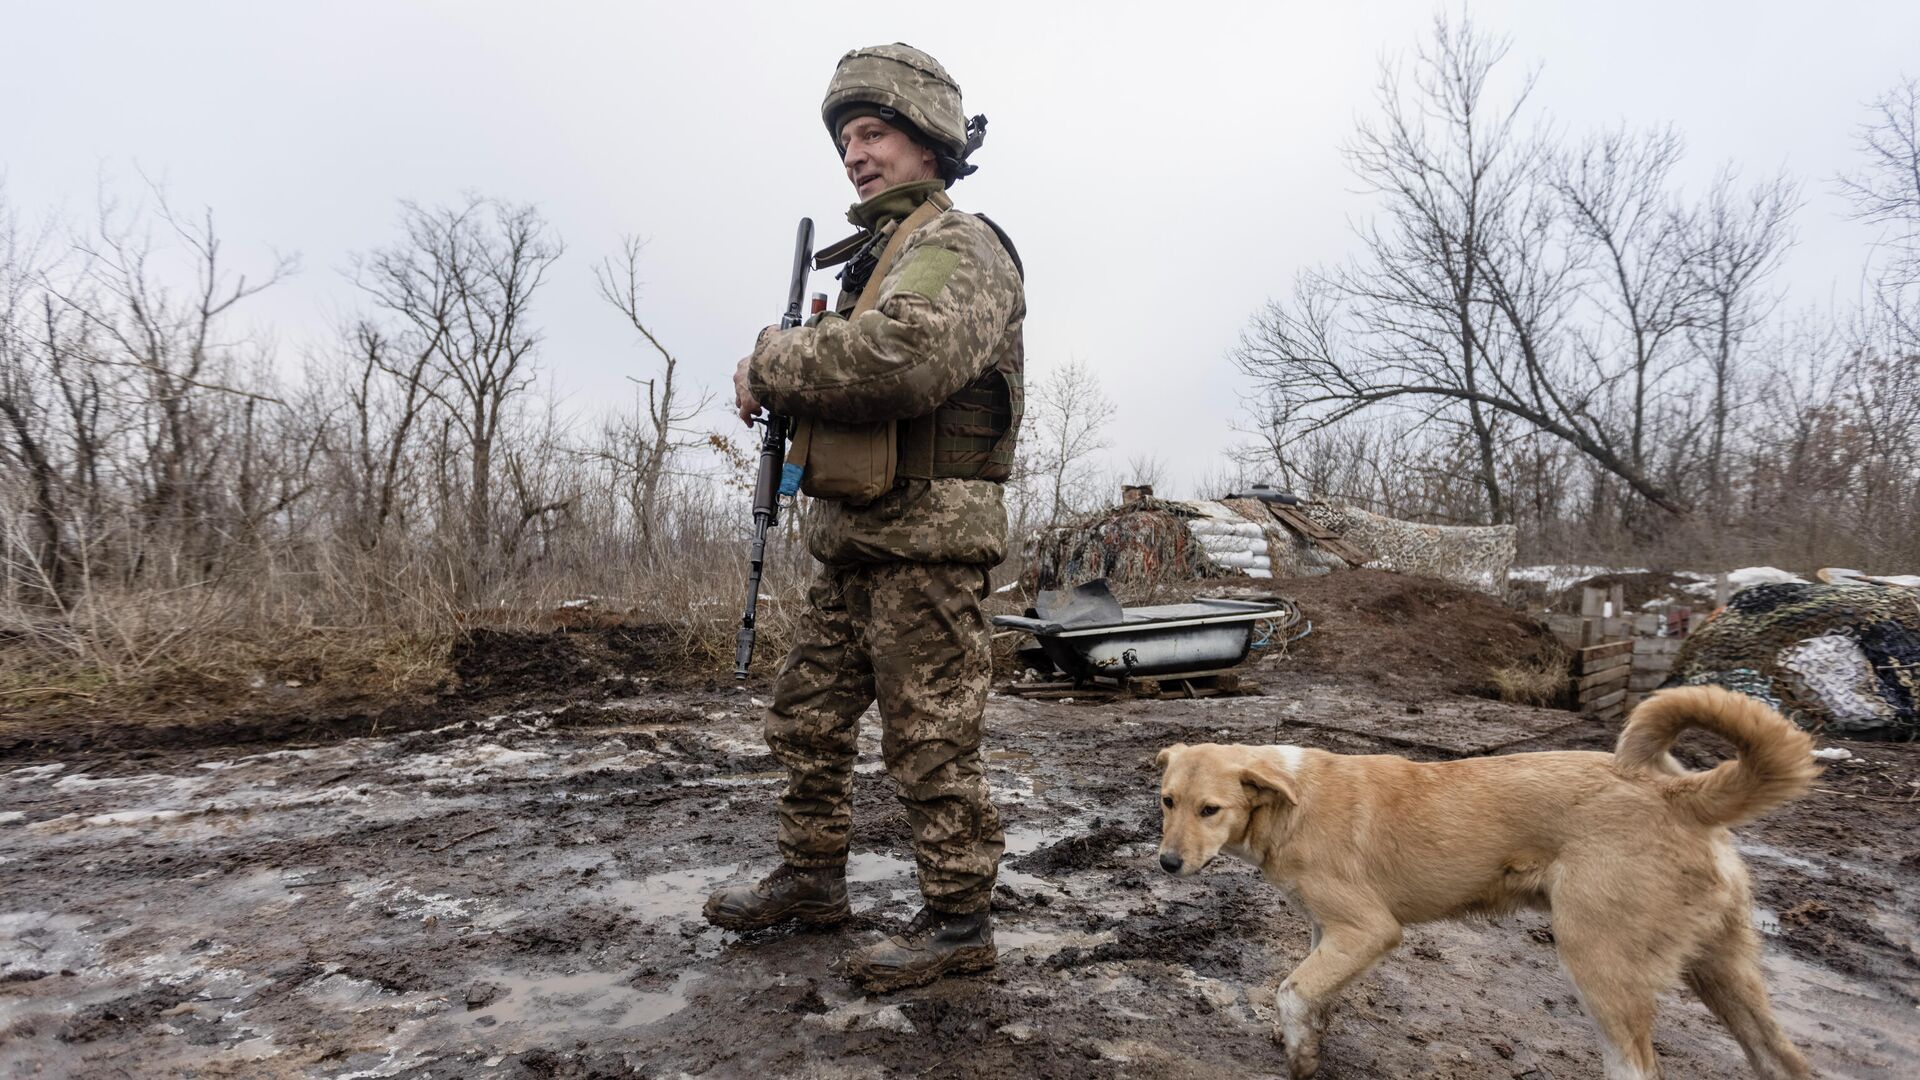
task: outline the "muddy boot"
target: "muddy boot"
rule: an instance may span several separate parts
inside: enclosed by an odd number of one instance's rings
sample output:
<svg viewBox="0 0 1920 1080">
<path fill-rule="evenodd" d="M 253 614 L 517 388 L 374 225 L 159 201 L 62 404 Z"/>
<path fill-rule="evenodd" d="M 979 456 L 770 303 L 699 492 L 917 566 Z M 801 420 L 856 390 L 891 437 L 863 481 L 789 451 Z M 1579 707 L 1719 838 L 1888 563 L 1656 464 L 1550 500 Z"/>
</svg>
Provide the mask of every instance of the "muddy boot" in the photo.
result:
<svg viewBox="0 0 1920 1080">
<path fill-rule="evenodd" d="M 870 992 L 883 992 L 931 983 L 946 974 L 987 971 L 996 966 L 997 956 L 989 913 L 950 914 L 923 907 L 905 929 L 872 946 L 857 951 L 848 958 L 849 976 Z"/>
<path fill-rule="evenodd" d="M 762 880 L 750 885 L 735 885 L 712 894 L 702 909 L 707 922 L 734 931 L 753 931 L 789 921 L 817 925 L 834 925 L 850 917 L 844 867 L 801 869 L 784 864 Z"/>
</svg>

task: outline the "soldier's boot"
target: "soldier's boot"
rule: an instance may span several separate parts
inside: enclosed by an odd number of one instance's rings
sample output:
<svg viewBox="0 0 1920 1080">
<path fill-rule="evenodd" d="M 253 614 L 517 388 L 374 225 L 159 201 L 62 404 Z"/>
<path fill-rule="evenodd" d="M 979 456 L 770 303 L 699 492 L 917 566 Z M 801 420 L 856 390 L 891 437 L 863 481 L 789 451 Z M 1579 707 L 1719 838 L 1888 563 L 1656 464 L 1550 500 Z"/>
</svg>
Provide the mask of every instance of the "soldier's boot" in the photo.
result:
<svg viewBox="0 0 1920 1080">
<path fill-rule="evenodd" d="M 748 885 L 734 885 L 711 894 L 702 910 L 707 921 L 721 928 L 738 931 L 758 930 L 786 922 L 832 926 L 850 917 L 844 867 L 801 869 L 784 864 L 761 881 Z"/>
<path fill-rule="evenodd" d="M 905 929 L 876 944 L 857 951 L 850 955 L 847 968 L 851 977 L 869 991 L 876 993 L 923 985 L 934 981 L 947 974 L 988 971 L 997 965 L 997 953 L 993 939 L 990 915 L 986 912 L 967 914 L 950 914 L 923 907 Z"/>
</svg>

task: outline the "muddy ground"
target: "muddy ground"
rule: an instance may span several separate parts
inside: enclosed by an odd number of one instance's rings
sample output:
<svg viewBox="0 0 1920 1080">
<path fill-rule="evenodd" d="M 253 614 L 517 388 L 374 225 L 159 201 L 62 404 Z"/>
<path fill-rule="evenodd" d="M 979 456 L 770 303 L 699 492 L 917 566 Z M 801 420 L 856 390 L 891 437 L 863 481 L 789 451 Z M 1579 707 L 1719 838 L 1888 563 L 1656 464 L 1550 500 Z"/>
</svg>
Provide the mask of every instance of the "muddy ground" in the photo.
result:
<svg viewBox="0 0 1920 1080">
<path fill-rule="evenodd" d="M 1392 674 L 1313 671 L 1264 670 L 1264 696 L 1101 706 L 995 697 L 989 707 L 991 778 L 1011 841 L 997 897 L 998 973 L 865 998 L 835 971 L 841 956 L 918 906 L 907 831 L 867 731 L 858 778 L 852 925 L 833 931 L 733 935 L 704 926 L 697 911 L 708 889 L 774 865 L 770 799 L 780 781 L 757 733 L 765 689 L 692 686 L 426 717 L 447 724 L 410 731 L 364 728 L 227 732 L 222 746 L 96 732 L 86 739 L 19 738 L 0 750 L 0 1073 L 11 1076 L 648 1077 L 1277 1076 L 1282 1063 L 1267 1031 L 1272 990 L 1306 950 L 1307 926 L 1249 869 L 1222 865 L 1198 879 L 1171 880 L 1156 869 L 1155 749 L 1178 740 L 1277 742 L 1426 758 L 1608 744 L 1613 732 L 1570 715 L 1409 686 Z M 1830 769 L 1815 796 L 1740 833 L 1756 882 L 1770 980 L 1784 1023 L 1824 1076 L 1920 1076 L 1920 847 L 1920 747 L 1825 740 L 1856 755 Z M 1598 1047 L 1556 962 L 1542 918 L 1411 928 L 1401 948 L 1355 987 L 1323 1053 L 1326 1077 L 1599 1077 Z M 1663 1011 L 1657 1042 L 1670 1077 L 1746 1076 L 1735 1044 L 1695 1000 L 1675 990 Z"/>
</svg>

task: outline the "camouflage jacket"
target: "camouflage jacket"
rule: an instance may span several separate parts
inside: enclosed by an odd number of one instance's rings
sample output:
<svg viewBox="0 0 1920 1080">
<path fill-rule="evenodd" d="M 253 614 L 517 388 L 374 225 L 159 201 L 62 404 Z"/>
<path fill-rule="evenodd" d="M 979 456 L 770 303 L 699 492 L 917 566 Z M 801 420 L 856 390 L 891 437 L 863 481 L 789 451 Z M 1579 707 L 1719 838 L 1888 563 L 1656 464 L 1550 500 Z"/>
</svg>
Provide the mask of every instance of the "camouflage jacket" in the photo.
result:
<svg viewBox="0 0 1920 1080">
<path fill-rule="evenodd" d="M 833 311 L 789 332 L 771 328 L 761 333 L 750 362 L 749 384 L 757 400 L 778 414 L 855 422 L 927 415 L 1006 356 L 1023 348 L 1024 293 L 1019 272 L 990 225 L 969 214 L 950 209 L 929 220 L 904 242 L 884 279 L 875 308 L 849 320 L 857 296 L 843 290 Z M 828 564 L 892 561 L 999 563 L 1006 555 L 1006 519 L 1000 483 L 970 479 L 901 480 L 872 503 L 856 506 L 833 500 L 813 500 L 805 513 L 805 534 L 811 554 Z M 898 186 L 854 207 L 848 218 L 859 227 L 890 231 L 940 185 L 933 182 Z"/>
</svg>

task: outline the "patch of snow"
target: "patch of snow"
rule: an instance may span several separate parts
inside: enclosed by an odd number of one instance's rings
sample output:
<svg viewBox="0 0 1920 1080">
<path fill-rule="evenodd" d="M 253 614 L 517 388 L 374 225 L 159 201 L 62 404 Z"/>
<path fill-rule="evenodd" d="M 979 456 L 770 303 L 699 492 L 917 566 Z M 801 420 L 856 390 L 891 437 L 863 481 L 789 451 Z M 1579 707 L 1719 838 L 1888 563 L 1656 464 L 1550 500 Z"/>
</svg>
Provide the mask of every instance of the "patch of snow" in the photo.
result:
<svg viewBox="0 0 1920 1080">
<path fill-rule="evenodd" d="M 1805 583 L 1805 579 L 1793 573 L 1770 566 L 1758 566 L 1741 568 L 1728 572 L 1728 581 L 1733 591 L 1738 591 L 1755 585 L 1781 583 Z"/>
<path fill-rule="evenodd" d="M 356 884 L 348 887 L 355 904 L 364 903 L 376 904 L 389 915 L 422 919 L 430 917 L 440 920 L 453 919 L 466 919 L 469 914 L 468 906 L 475 902 L 470 899 L 457 899 L 448 894 L 424 894 L 409 886 L 389 881 Z"/>
<path fill-rule="evenodd" d="M 1562 592 L 1583 581 L 1604 574 L 1628 574 L 1649 572 L 1644 568 L 1572 564 L 1543 564 L 1533 566 L 1513 567 L 1508 570 L 1508 582 L 1539 582 L 1548 594 Z"/>
<path fill-rule="evenodd" d="M 474 783 L 480 773 L 491 770 L 510 769 L 550 757 L 548 753 L 516 750 L 497 744 L 487 743 L 460 748 L 441 754 L 422 754 L 396 766 L 393 770 L 401 776 L 426 779 L 438 785 L 461 785 Z"/>
<path fill-rule="evenodd" d="M 806 1015 L 802 1022 L 823 1027 L 835 1032 L 844 1032 L 864 1030 L 888 1030 L 903 1034 L 914 1034 L 917 1030 L 897 1004 L 883 1005 L 868 999 L 856 1000 L 824 1013 Z"/>
<path fill-rule="evenodd" d="M 710 748 L 717 752 L 737 756 L 757 756 L 767 752 L 767 745 L 762 741 L 756 740 L 751 742 L 725 735 L 717 735 L 702 732 L 703 740 Z"/>
<path fill-rule="evenodd" d="M 274 808 L 289 808 L 293 807 L 347 803 L 365 804 L 371 802 L 371 797 L 353 788 L 342 786 L 335 786 L 294 797 L 274 804 Z"/>
<path fill-rule="evenodd" d="M 1826 761 L 1843 761 L 1851 759 L 1853 755 L 1849 750 L 1839 747 L 1827 747 L 1814 750 L 1811 755 L 1817 760 Z"/>
<path fill-rule="evenodd" d="M 26 814 L 21 811 L 10 811 L 6 812 L 0 812 L 0 825 L 6 824 L 10 824 L 24 820 Z"/>
<path fill-rule="evenodd" d="M 163 810 L 142 809 L 114 812 L 86 817 L 84 823 L 90 826 L 107 826 L 149 824 L 154 824 L 177 820 L 188 815 L 187 812 L 178 810 Z"/>
<path fill-rule="evenodd" d="M 57 762 L 38 766 L 25 767 L 13 770 L 7 774 L 8 779 L 22 782 L 50 777 L 66 768 L 66 764 Z"/>
<path fill-rule="evenodd" d="M 66 791 L 121 787 L 145 786 L 170 782 L 175 778 L 154 774 L 116 778 L 97 778 L 82 774 L 74 774 L 60 779 L 52 785 L 55 789 Z"/>
</svg>

